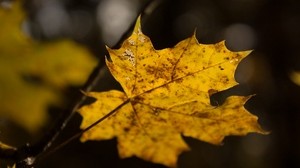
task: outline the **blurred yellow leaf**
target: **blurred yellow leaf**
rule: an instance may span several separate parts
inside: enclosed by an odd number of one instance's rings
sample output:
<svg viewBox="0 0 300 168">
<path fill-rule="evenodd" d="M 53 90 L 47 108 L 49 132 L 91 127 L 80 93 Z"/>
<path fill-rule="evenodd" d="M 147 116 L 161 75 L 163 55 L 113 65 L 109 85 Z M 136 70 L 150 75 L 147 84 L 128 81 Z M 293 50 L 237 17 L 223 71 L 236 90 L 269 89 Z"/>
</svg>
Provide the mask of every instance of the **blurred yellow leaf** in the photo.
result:
<svg viewBox="0 0 300 168">
<path fill-rule="evenodd" d="M 296 85 L 300 86 L 300 72 L 296 71 L 292 71 L 289 73 L 289 77 L 293 83 L 298 84 Z"/>
<path fill-rule="evenodd" d="M 25 36 L 21 30 L 22 21 L 24 21 L 25 15 L 21 8 L 20 1 L 11 5 L 13 6 L 8 9 L 0 8 L 0 107 L 0 118 L 8 118 L 31 132 L 35 132 L 44 125 L 47 120 L 47 109 L 49 105 L 59 105 L 62 101 L 62 92 L 66 87 L 71 85 L 78 86 L 84 83 L 92 70 L 98 61 L 84 48 L 71 41 L 66 40 L 54 42 L 42 43 L 37 42 Z M 34 82 L 35 79 L 40 82 Z"/>
<path fill-rule="evenodd" d="M 12 167 L 8 166 L 6 167 L 9 168 L 16 168 L 16 164 L 15 163 Z"/>
<path fill-rule="evenodd" d="M 220 144 L 225 136 L 232 135 L 245 135 L 250 132 L 265 133 L 257 122 L 257 117 L 248 112 L 244 107 L 245 102 L 251 97 L 235 96 L 228 97 L 222 105 L 213 107 L 210 103 L 210 94 L 227 89 L 237 84 L 234 78 L 235 69 L 241 60 L 248 55 L 251 51 L 235 52 L 229 51 L 225 46 L 224 41 L 212 45 L 199 44 L 194 35 L 180 42 L 173 48 L 168 48 L 160 50 L 155 50 L 149 38 L 141 32 L 140 20 L 138 20 L 133 33 L 123 44 L 120 49 L 108 49 L 112 62 L 106 60 L 107 65 L 113 75 L 123 88 L 124 92 L 113 90 L 99 93 L 95 92 L 90 92 L 86 95 L 96 98 L 97 102 L 81 107 L 80 114 L 84 117 L 80 129 L 84 129 L 110 112 L 116 109 L 115 113 L 82 135 L 81 141 L 110 139 L 114 137 L 118 138 L 118 149 L 120 157 L 124 158 L 134 156 L 153 162 L 172 167 L 176 166 L 178 155 L 189 148 L 180 135 L 191 137 L 213 144 Z"/>
<path fill-rule="evenodd" d="M 0 140 L 0 149 L 3 150 L 10 150 L 8 149 L 14 150 L 18 150 L 16 148 L 1 142 Z"/>
</svg>

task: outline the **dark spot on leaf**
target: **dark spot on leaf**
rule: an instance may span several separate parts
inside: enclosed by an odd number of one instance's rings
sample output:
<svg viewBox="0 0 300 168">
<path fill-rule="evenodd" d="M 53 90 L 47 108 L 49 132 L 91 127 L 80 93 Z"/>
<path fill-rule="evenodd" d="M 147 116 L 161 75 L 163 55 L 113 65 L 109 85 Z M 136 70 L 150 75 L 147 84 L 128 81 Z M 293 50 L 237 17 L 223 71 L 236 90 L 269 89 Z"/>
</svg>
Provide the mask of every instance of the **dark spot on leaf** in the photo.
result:
<svg viewBox="0 0 300 168">
<path fill-rule="evenodd" d="M 22 74 L 21 76 L 24 81 L 34 84 L 42 84 L 44 82 L 41 76 L 30 74 Z"/>
<path fill-rule="evenodd" d="M 151 140 L 155 142 L 159 141 L 158 140 L 157 138 L 151 137 Z"/>
<path fill-rule="evenodd" d="M 210 114 L 209 116 L 209 113 L 205 112 L 195 112 L 191 115 L 193 116 L 201 118 L 209 118 Z"/>
<path fill-rule="evenodd" d="M 207 125 L 207 127 L 214 127 L 219 124 L 216 122 L 208 122 Z"/>
<path fill-rule="evenodd" d="M 183 81 L 183 79 L 181 78 L 179 78 L 174 81 L 177 83 L 182 83 Z"/>
<path fill-rule="evenodd" d="M 223 47 L 222 43 L 218 43 L 214 45 L 215 49 L 215 51 L 220 53 L 223 49 Z"/>
<path fill-rule="evenodd" d="M 130 128 L 126 127 L 123 128 L 124 132 L 129 132 Z"/>
</svg>

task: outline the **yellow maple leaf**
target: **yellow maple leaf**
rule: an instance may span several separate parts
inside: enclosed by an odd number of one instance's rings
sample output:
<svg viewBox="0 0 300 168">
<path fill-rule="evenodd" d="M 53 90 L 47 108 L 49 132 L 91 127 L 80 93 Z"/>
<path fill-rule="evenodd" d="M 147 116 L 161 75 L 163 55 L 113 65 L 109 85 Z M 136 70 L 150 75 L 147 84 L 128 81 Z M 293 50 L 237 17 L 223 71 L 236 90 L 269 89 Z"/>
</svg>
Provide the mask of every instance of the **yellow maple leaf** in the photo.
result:
<svg viewBox="0 0 300 168">
<path fill-rule="evenodd" d="M 40 129 L 45 123 L 47 119 L 47 107 L 50 105 L 59 105 L 62 101 L 62 93 L 65 88 L 70 85 L 80 85 L 84 83 L 90 73 L 97 63 L 97 60 L 84 48 L 71 41 L 65 40 L 55 42 L 41 43 L 34 41 L 21 32 L 21 25 L 25 15 L 21 8 L 21 3 L 18 1 L 12 4 L 12 7 L 8 9 L 0 8 L 0 97 L 0 118 L 8 118 L 33 133 Z M 37 78 L 42 82 L 36 83 L 30 81 L 30 77 Z"/>
<path fill-rule="evenodd" d="M 124 92 L 113 90 L 99 93 L 95 92 L 90 92 L 86 95 L 96 98 L 96 102 L 82 107 L 79 111 L 83 118 L 81 129 L 85 129 L 100 118 L 114 110 L 113 114 L 83 134 L 80 141 L 110 139 L 117 136 L 119 156 L 123 158 L 134 156 L 156 163 L 172 167 L 176 166 L 178 155 L 189 148 L 180 135 L 182 135 L 195 138 L 213 144 L 220 144 L 225 136 L 232 135 L 244 135 L 251 132 L 266 133 L 257 122 L 257 117 L 249 113 L 243 105 L 250 97 L 236 96 L 228 97 L 221 106 L 212 106 L 209 99 L 210 93 L 227 89 L 237 84 L 234 78 L 234 72 L 239 62 L 250 53 L 250 51 L 232 52 L 225 47 L 224 41 L 210 45 L 199 44 L 195 36 L 191 37 L 180 42 L 173 48 L 168 48 L 160 50 L 155 50 L 149 38 L 142 33 L 140 26 L 139 18 L 132 34 L 125 42 L 120 49 L 108 49 L 112 62 L 106 60 L 107 65 L 115 79 L 123 86 Z"/>
</svg>

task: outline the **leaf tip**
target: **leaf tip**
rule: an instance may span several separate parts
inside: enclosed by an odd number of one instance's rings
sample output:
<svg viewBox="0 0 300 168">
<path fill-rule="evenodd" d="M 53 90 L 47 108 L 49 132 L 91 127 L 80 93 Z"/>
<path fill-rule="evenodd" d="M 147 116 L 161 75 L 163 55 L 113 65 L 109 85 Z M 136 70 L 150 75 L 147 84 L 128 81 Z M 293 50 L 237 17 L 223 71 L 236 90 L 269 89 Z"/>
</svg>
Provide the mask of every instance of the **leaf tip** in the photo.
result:
<svg viewBox="0 0 300 168">
<path fill-rule="evenodd" d="M 109 54 L 111 54 L 113 51 L 113 49 L 106 45 L 105 46 L 105 47 Z"/>
<path fill-rule="evenodd" d="M 141 32 L 141 15 L 139 15 L 136 20 L 136 21 L 133 33 L 140 34 Z"/>
<path fill-rule="evenodd" d="M 271 134 L 271 131 L 267 131 L 263 129 L 260 127 L 259 126 L 260 129 L 258 133 L 262 134 L 263 135 L 267 135 Z"/>
<path fill-rule="evenodd" d="M 238 52 L 241 53 L 242 57 L 244 58 L 251 54 L 254 50 L 244 50 L 246 51 L 242 51 Z"/>
<path fill-rule="evenodd" d="M 193 40 L 197 43 L 195 44 L 199 44 L 199 42 L 196 35 L 197 35 L 197 28 L 195 28 L 193 34 L 191 38 L 193 39 L 191 40 Z"/>
<path fill-rule="evenodd" d="M 259 123 L 257 122 L 258 118 L 255 120 L 255 123 L 252 131 L 248 132 L 249 133 L 256 133 L 264 135 L 268 135 L 272 132 L 271 131 L 267 131 L 263 129 Z"/>
<path fill-rule="evenodd" d="M 197 28 L 194 28 L 193 34 L 194 38 L 196 38 Z"/>
<path fill-rule="evenodd" d="M 108 46 L 106 45 L 105 45 L 105 48 L 108 50 L 112 49 Z"/>
</svg>

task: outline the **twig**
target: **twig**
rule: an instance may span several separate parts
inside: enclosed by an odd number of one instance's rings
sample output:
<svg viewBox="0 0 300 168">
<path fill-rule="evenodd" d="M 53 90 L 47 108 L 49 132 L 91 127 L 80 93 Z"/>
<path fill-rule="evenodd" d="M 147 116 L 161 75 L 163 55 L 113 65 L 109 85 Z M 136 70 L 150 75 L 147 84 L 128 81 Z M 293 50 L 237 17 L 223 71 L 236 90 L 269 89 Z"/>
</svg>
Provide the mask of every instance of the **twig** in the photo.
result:
<svg viewBox="0 0 300 168">
<path fill-rule="evenodd" d="M 89 130 L 104 120 L 117 112 L 117 110 L 118 110 L 122 107 L 129 102 L 130 99 L 128 99 L 122 103 L 114 109 L 104 116 L 96 121 L 86 128 L 82 130 L 68 139 L 62 143 L 56 146 L 51 150 L 44 155 L 43 157 L 47 156 L 53 153 L 61 148 L 72 141 L 78 138 L 85 132 Z"/>
<path fill-rule="evenodd" d="M 26 145 L 18 149 L 11 154 L 5 155 L 9 158 L 17 159 L 18 162 L 17 167 L 32 167 L 38 157 L 39 157 L 52 146 L 53 143 L 64 129 L 74 115 L 78 108 L 83 104 L 87 97 L 85 95 L 81 95 L 81 96 L 72 106 L 71 110 L 65 111 L 57 122 L 54 127 L 45 134 L 42 139 L 35 144 L 31 145 Z M 85 92 L 91 91 L 96 84 L 98 80 L 102 77 L 100 71 L 105 66 L 104 61 L 100 61 L 100 63 L 93 71 L 85 85 L 82 90 Z M 51 153 L 55 151 L 64 146 L 81 135 L 86 131 L 90 129 L 114 113 L 123 105 L 128 102 L 128 100 L 123 103 L 115 109 L 102 118 L 97 121 L 93 124 L 87 128 L 76 134 L 66 141 L 56 147 L 50 151 Z M 140 9 L 142 16 L 143 14 L 143 19 L 151 14 L 151 13 L 156 6 L 161 3 L 165 0 L 158 0 L 154 1 L 152 0 L 148 0 Z M 132 30 L 135 24 L 134 21 L 128 30 L 114 47 L 116 47 L 120 45 Z"/>
</svg>

